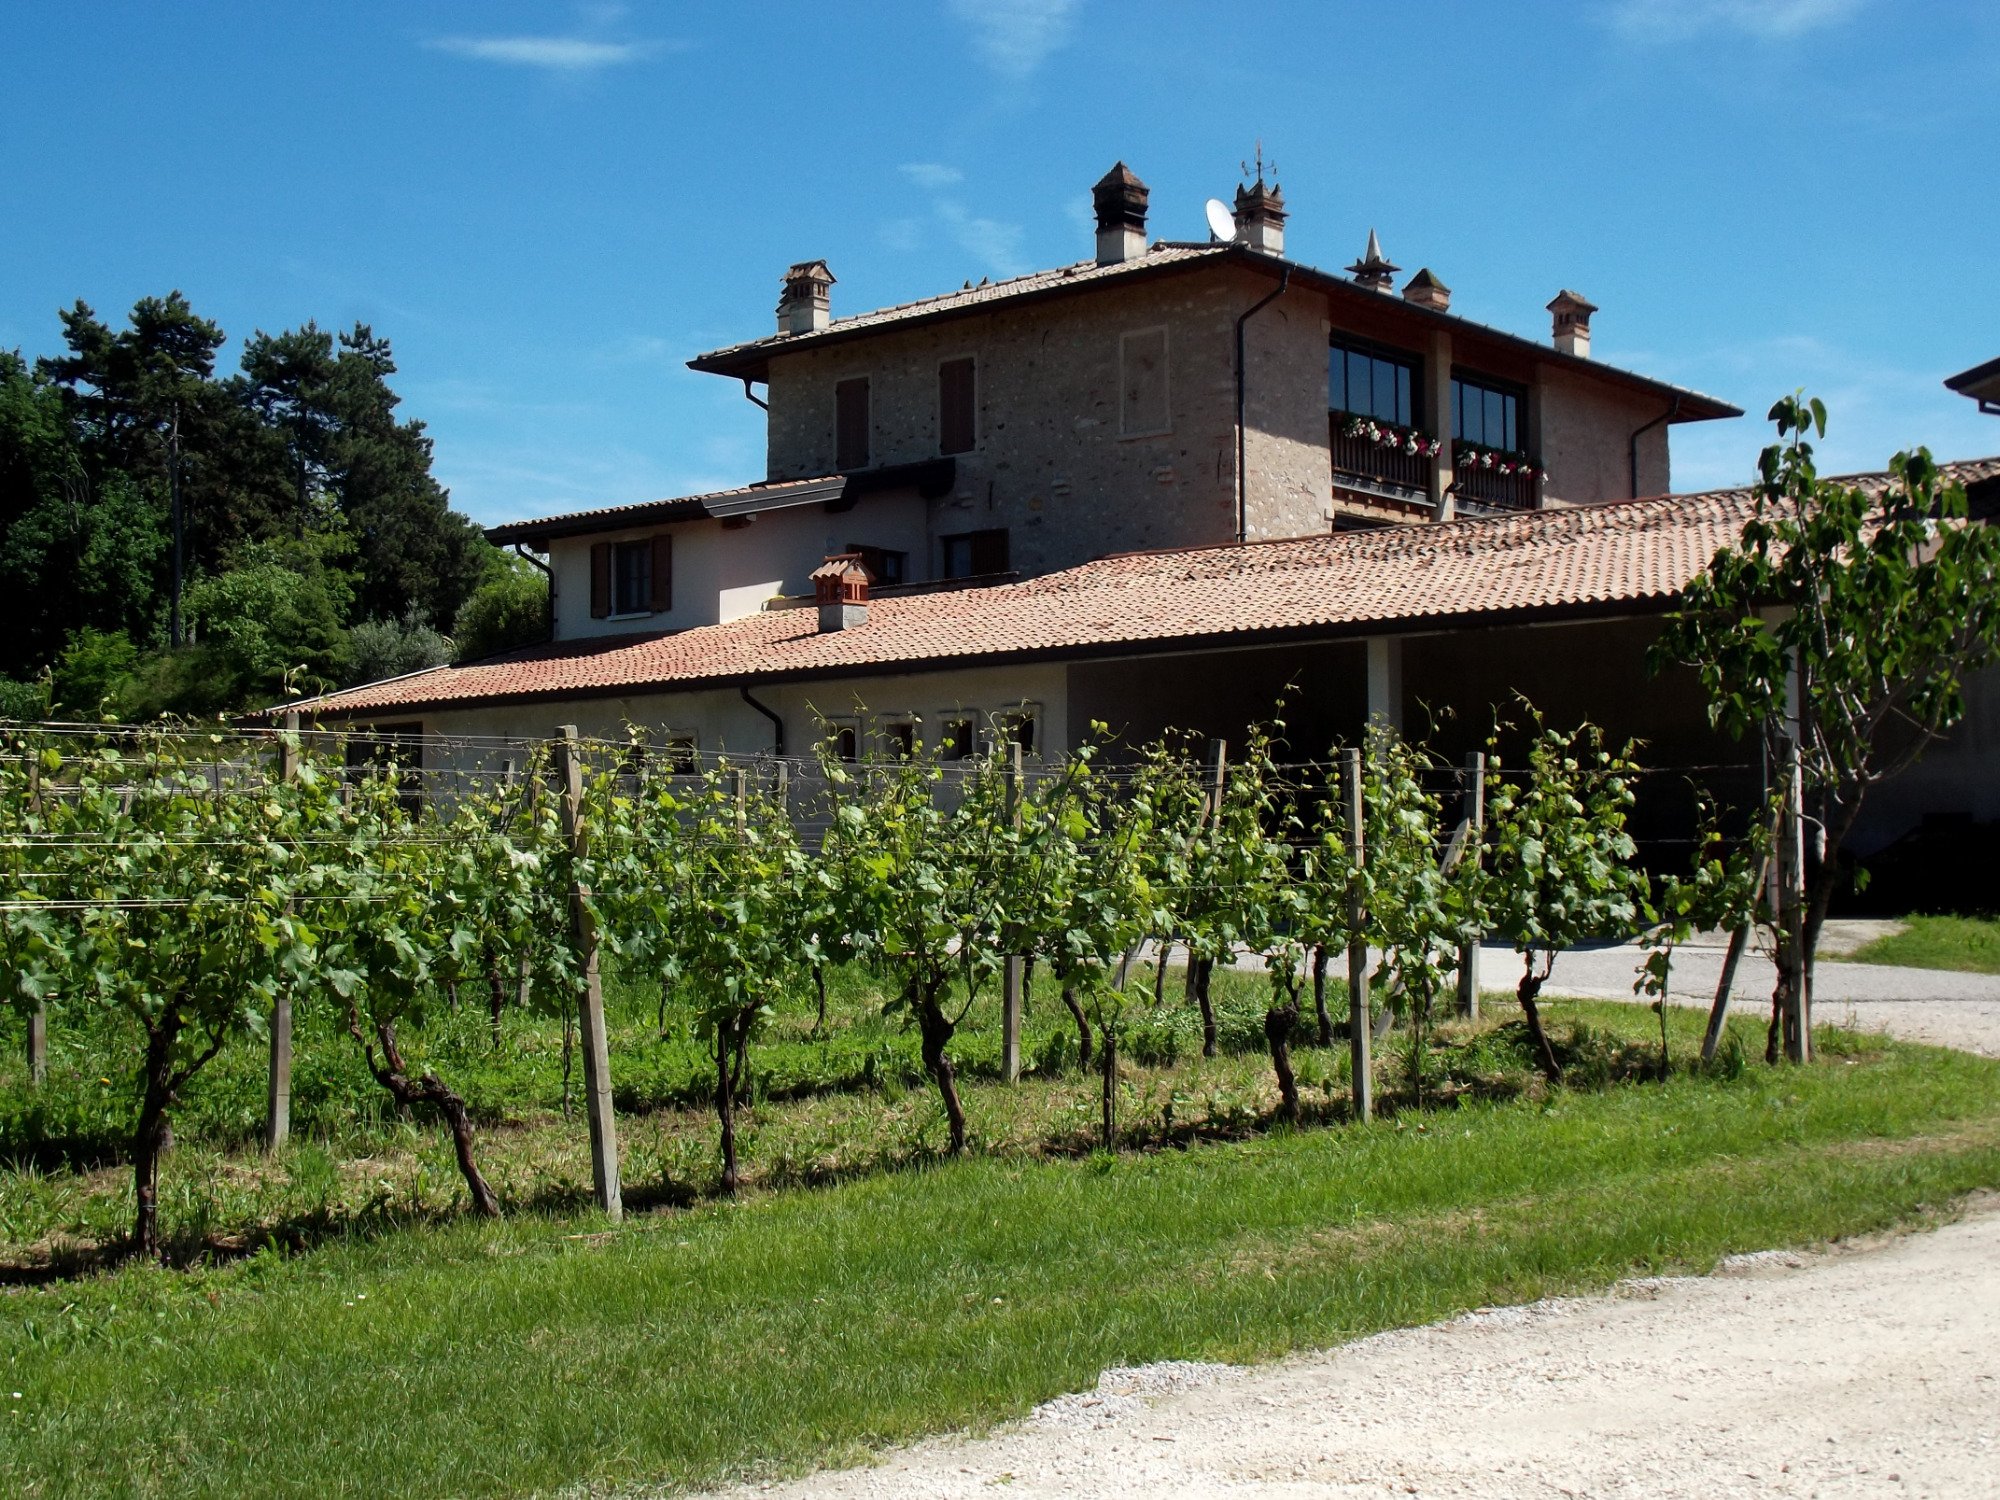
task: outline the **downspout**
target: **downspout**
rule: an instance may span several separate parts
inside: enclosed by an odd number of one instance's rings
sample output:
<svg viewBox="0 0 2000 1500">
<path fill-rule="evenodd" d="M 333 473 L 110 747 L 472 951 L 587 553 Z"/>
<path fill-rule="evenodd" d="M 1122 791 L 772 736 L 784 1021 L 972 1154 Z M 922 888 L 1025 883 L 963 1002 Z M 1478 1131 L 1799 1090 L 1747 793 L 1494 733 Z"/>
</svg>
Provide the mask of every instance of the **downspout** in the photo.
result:
<svg viewBox="0 0 2000 1500">
<path fill-rule="evenodd" d="M 1245 325 L 1254 314 L 1287 292 L 1291 266 L 1286 263 L 1279 286 L 1245 311 L 1235 320 L 1235 345 L 1237 472 L 1237 514 L 1236 541 L 1240 545 L 1247 541 L 1247 473 Z"/>
<path fill-rule="evenodd" d="M 778 757 L 784 757 L 786 745 L 784 722 L 780 715 L 753 697 L 747 685 L 739 685 L 739 691 L 742 701 L 768 719 L 774 727 L 774 745 L 773 754 Z"/>
<path fill-rule="evenodd" d="M 1631 499 L 1640 498 L 1638 462 L 1638 444 L 1640 437 L 1653 428 L 1673 421 L 1678 415 L 1683 399 L 1677 395 L 1672 398 L 1672 403 L 1666 412 L 1635 429 L 1630 436 L 1628 450 L 1630 473 Z"/>
<path fill-rule="evenodd" d="M 743 392 L 745 398 L 768 413 L 769 409 L 769 403 L 760 398 L 756 397 L 751 389 L 752 377 L 748 376 L 742 376 Z"/>
</svg>

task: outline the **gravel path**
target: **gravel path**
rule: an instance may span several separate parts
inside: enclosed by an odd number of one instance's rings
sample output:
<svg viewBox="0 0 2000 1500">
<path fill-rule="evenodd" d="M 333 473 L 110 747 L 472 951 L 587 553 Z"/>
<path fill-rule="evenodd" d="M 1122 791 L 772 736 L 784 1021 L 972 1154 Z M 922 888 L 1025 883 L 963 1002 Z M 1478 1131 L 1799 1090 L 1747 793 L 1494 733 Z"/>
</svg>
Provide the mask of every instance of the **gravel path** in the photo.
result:
<svg viewBox="0 0 2000 1500">
<path fill-rule="evenodd" d="M 1096 1391 L 1060 1397 L 991 1438 L 940 1438 L 888 1455 L 880 1466 L 730 1492 L 734 1496 L 894 1497 L 1049 1496 L 1436 1496 L 1525 1497 L 2000 1496 L 2000 1196 L 1988 1196 L 1936 1233 L 1858 1242 L 1821 1255 L 1774 1252 L 1735 1258 L 1710 1277 L 1627 1281 L 1608 1295 L 1489 1310 L 1251 1369 L 1175 1363 L 1104 1372 Z M 1820 1017 L 2000 1056 L 2000 978 L 1822 962 L 1817 981 Z M 1561 993 L 1628 999 L 1636 950 L 1614 948 L 1563 955 L 1550 984 Z M 1673 998 L 1707 1006 L 1721 965 L 1721 948 L 1689 948 L 1675 960 Z M 1737 998 L 1751 1014 L 1768 1005 L 1770 965 L 1750 957 L 1739 971 Z M 1481 976 L 1487 989 L 1505 986 L 1518 959 L 1489 949 Z"/>
</svg>

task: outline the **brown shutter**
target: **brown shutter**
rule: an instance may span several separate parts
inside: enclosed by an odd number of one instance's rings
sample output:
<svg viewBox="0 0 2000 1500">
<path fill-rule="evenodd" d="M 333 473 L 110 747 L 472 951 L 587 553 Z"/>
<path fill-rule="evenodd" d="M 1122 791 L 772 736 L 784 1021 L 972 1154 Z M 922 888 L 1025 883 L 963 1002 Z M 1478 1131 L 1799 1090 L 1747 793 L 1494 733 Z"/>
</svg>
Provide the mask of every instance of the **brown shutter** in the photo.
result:
<svg viewBox="0 0 2000 1500">
<path fill-rule="evenodd" d="M 864 377 L 843 380 L 836 383 L 836 468 L 843 471 L 865 468 L 870 460 L 870 381 Z"/>
<path fill-rule="evenodd" d="M 1005 528 L 974 532 L 971 537 L 971 571 L 976 577 L 1009 571 L 1009 533 Z"/>
<path fill-rule="evenodd" d="M 975 446 L 976 429 L 975 410 L 975 362 L 971 357 L 943 362 L 939 367 L 939 441 L 941 454 L 953 454 L 971 451 Z"/>
<path fill-rule="evenodd" d="M 610 613 L 611 571 L 611 543 L 598 543 L 591 546 L 591 618 L 605 619 Z"/>
<path fill-rule="evenodd" d="M 670 611 L 672 607 L 672 537 L 668 534 L 656 534 L 651 540 L 650 610 L 657 613 Z"/>
</svg>

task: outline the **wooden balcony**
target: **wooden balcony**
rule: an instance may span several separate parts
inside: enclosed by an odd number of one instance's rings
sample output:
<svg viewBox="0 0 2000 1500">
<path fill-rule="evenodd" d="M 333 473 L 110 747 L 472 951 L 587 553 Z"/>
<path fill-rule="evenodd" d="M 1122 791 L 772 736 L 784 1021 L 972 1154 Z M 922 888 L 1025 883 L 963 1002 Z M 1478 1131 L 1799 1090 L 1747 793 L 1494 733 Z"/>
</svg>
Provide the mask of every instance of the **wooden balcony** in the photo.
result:
<svg viewBox="0 0 2000 1500">
<path fill-rule="evenodd" d="M 1365 434 L 1350 437 L 1345 430 L 1356 419 L 1347 412 L 1331 411 L 1329 419 L 1332 478 L 1335 487 L 1396 501 L 1428 501 L 1432 458 L 1424 452 L 1410 453 L 1402 444 L 1387 445 Z"/>
<path fill-rule="evenodd" d="M 1452 474 L 1455 508 L 1472 513 L 1530 511 L 1541 508 L 1540 484 L 1536 465 L 1521 463 L 1512 467 L 1512 472 L 1502 473 L 1499 463 L 1490 468 L 1476 463 L 1459 464 L 1460 448 L 1454 444 Z"/>
</svg>

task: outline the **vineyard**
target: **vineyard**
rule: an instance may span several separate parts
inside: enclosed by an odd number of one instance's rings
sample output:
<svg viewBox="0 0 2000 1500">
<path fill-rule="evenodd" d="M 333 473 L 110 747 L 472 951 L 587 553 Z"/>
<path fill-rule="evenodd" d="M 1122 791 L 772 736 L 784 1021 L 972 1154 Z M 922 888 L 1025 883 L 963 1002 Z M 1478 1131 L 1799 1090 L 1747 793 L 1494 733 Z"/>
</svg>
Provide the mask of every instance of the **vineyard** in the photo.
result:
<svg viewBox="0 0 2000 1500">
<path fill-rule="evenodd" d="M 757 1182 L 820 1181 L 927 1154 L 983 1149 L 1121 1150 L 1311 1122 L 1435 1107 L 1473 1093 L 1671 1070 L 1665 1011 L 1654 1049 L 1550 1031 L 1536 1001 L 1555 955 L 1584 938 L 1646 934 L 1653 956 L 1634 984 L 1662 993 L 1672 944 L 1695 927 L 1736 927 L 1759 894 L 1755 843 L 1698 837 L 1683 871 L 1648 875 L 1627 827 L 1646 772 L 1592 731 L 1531 726 L 1521 764 L 1446 767 L 1388 732 L 1317 762 L 1288 761 L 1275 724 L 1235 747 L 1166 741 L 1120 758 L 1090 747 L 1061 763 L 1028 762 L 1014 746 L 962 759 L 689 761 L 684 749 L 577 740 L 483 746 L 491 771 L 426 773 L 399 762 L 445 746 L 383 745 L 295 724 L 270 732 L 56 725 L 11 730 L 0 769 L 15 828 L 0 847 L 0 934 L 24 1070 L 0 1120 L 7 1240 L 26 1264 L 82 1263 L 117 1250 L 181 1259 L 383 1219 L 595 1201 L 606 1212 L 739 1189 L 746 1127 L 756 1136 Z M 1477 1028 L 1476 942 L 1497 933 L 1520 952 L 1518 1023 Z M 414 1165 L 353 1189 L 395 1137 Z M 961 1079 L 995 1082 L 974 1129 Z M 484 1165 L 494 1151 L 506 1167 L 503 1194 Z"/>
</svg>

